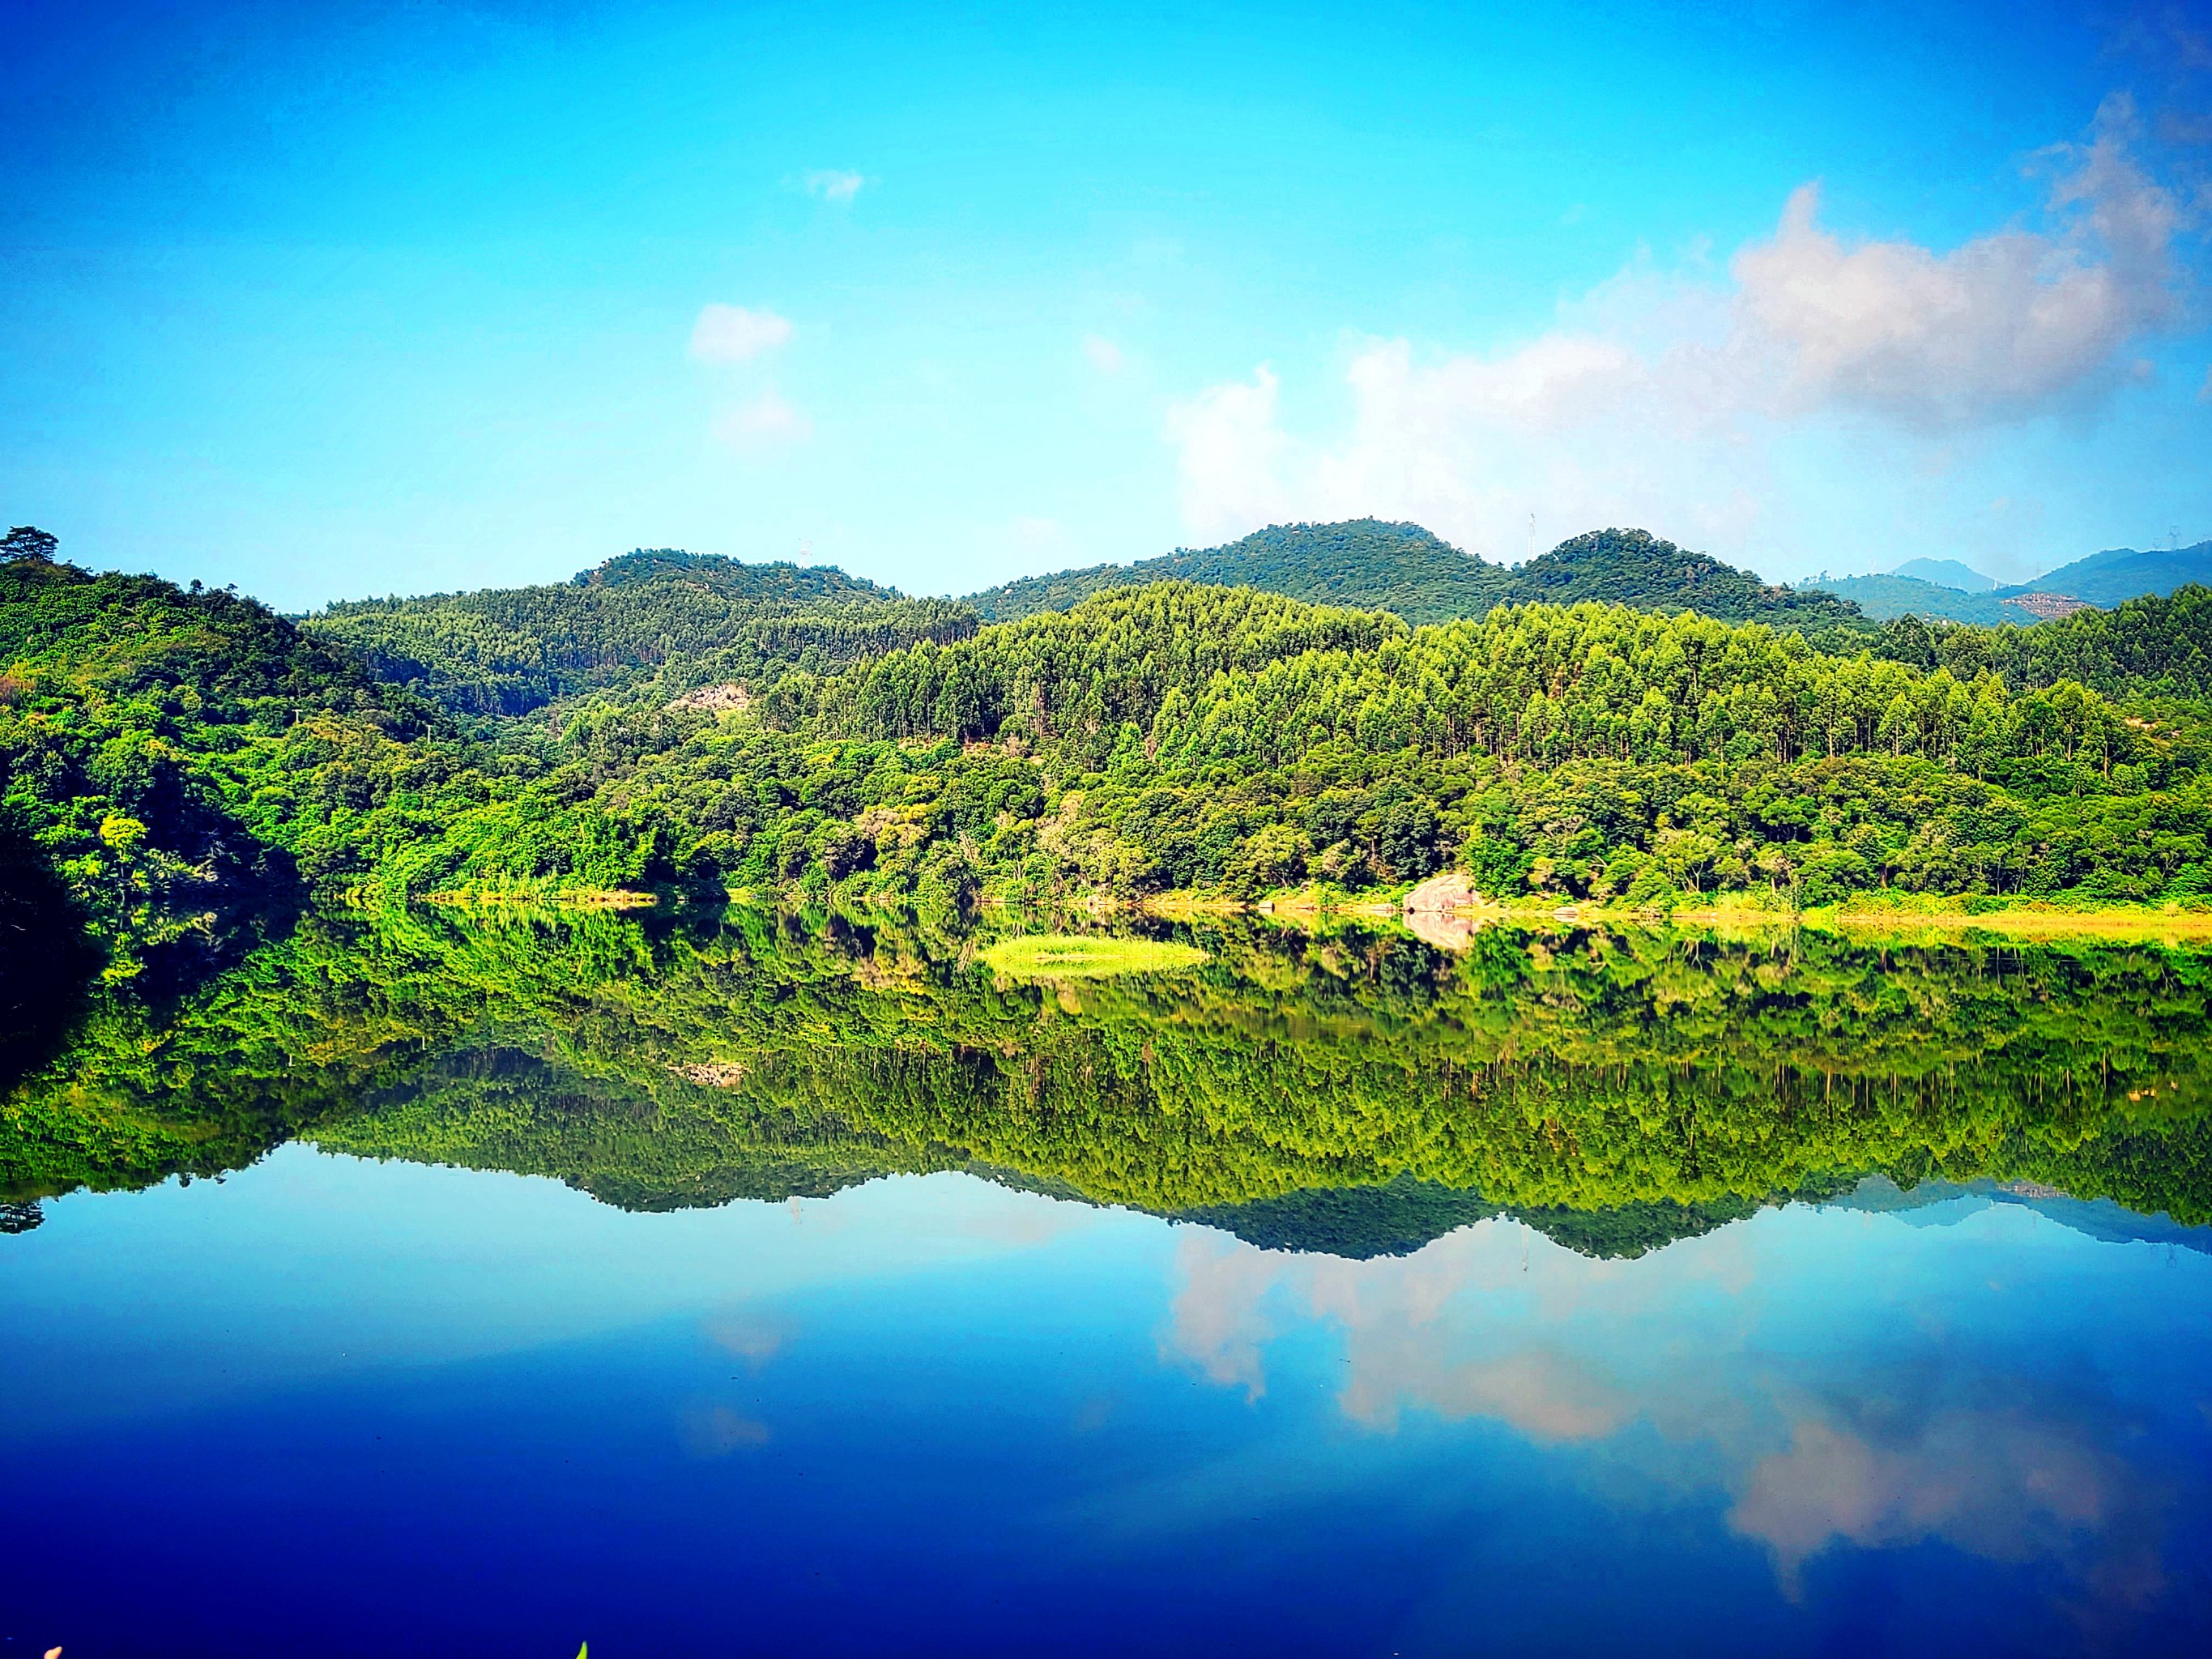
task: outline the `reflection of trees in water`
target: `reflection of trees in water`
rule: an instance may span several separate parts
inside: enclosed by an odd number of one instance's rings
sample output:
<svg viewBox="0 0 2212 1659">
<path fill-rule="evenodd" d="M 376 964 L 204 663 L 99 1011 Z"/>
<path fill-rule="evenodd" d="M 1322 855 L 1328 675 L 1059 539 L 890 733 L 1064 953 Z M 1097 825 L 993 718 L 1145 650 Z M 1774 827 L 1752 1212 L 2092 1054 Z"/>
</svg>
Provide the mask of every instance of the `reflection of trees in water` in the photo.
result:
<svg viewBox="0 0 2212 1659">
<path fill-rule="evenodd" d="M 231 1168 L 299 1133 L 331 1150 L 553 1175 L 630 1209 L 830 1192 L 878 1172 L 979 1165 L 1091 1199 L 1204 1215 L 1250 1236 L 1362 1255 L 1412 1248 L 1474 1205 L 1506 1206 L 1590 1254 L 1631 1255 L 1720 1224 L 1780 1194 L 1832 1193 L 1871 1170 L 1903 1182 L 1996 1176 L 2207 1220 L 2207 958 L 2144 947 L 1881 948 L 1810 933 L 1755 944 L 1654 935 L 1481 933 L 1462 955 L 1358 930 L 1316 937 L 1237 924 L 1203 929 L 1209 963 L 1188 973 L 1054 986 L 997 981 L 969 940 L 924 938 L 880 924 L 735 914 L 686 926 L 602 915 L 315 917 L 162 1014 L 115 999 L 97 1006 L 68 1050 L 7 1096 L 0 1133 L 0 1192 L 15 1197 Z"/>
</svg>

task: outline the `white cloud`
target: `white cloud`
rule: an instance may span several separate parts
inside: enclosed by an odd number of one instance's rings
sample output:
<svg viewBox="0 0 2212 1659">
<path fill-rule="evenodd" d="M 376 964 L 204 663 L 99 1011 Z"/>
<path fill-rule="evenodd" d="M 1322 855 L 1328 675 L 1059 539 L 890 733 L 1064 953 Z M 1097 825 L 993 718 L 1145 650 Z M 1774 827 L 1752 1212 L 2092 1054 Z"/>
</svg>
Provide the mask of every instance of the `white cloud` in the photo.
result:
<svg viewBox="0 0 2212 1659">
<path fill-rule="evenodd" d="M 830 169 L 816 169 L 804 175 L 804 185 L 808 193 L 822 200 L 835 204 L 845 204 L 853 201 L 867 180 L 858 172 Z"/>
<path fill-rule="evenodd" d="M 695 324 L 690 344 L 690 355 L 703 361 L 730 363 L 744 362 L 786 344 L 794 331 L 791 321 L 774 312 L 716 302 L 703 307 Z"/>
<path fill-rule="evenodd" d="M 1166 434 L 1178 447 L 1183 516 L 1190 525 L 1206 532 L 1232 533 L 1284 515 L 1291 496 L 1278 475 L 1279 459 L 1292 447 L 1276 421 L 1278 379 L 1264 363 L 1256 368 L 1252 382 L 1218 385 L 1170 408 Z"/>
<path fill-rule="evenodd" d="M 718 417 L 712 429 L 715 439 L 735 448 L 749 449 L 805 439 L 811 434 L 811 425 L 805 415 L 786 400 L 771 387 L 750 402 Z"/>
<path fill-rule="evenodd" d="M 1776 352 L 1782 394 L 1790 407 L 1856 406 L 1934 428 L 2034 414 L 2068 397 L 2098 391 L 2133 369 L 2119 357 L 2128 342 L 2173 316 L 2177 305 L 2169 249 L 2181 215 L 2173 197 L 2145 178 L 2124 149 L 2125 106 L 2115 105 L 2089 144 L 2051 153 L 2072 164 L 2053 185 L 2051 207 L 2064 222 L 2050 234 L 2011 229 L 1975 240 L 1942 256 L 1908 241 L 1870 241 L 1850 247 L 1815 223 L 1820 188 L 1808 184 L 1792 194 L 1773 240 L 1743 250 L 1735 261 L 1741 346 Z"/>
<path fill-rule="evenodd" d="M 1516 349 L 1496 354 L 1423 355 L 1405 339 L 1356 341 L 1346 372 L 1349 428 L 1318 441 L 1284 428 L 1273 373 L 1212 386 L 1170 409 L 1165 434 L 1179 451 L 1182 514 L 1194 533 L 1226 538 L 1273 520 L 1376 515 L 1415 519 L 1488 557 L 1518 560 L 1530 549 L 1529 512 L 1540 513 L 1534 547 L 1603 524 L 1640 524 L 1739 560 L 1793 498 L 1790 447 L 1812 434 L 1865 452 L 1900 492 L 1924 487 L 1937 439 L 2086 404 L 2139 372 L 2126 348 L 2179 317 L 2172 242 L 2185 217 L 2172 196 L 2146 177 L 2127 152 L 2132 112 L 2117 100 L 2102 112 L 2088 141 L 2035 158 L 2051 180 L 2045 229 L 2006 229 L 1942 253 L 1900 240 L 1848 243 L 1819 224 L 1817 185 L 1792 193 L 1772 235 L 1740 250 L 1720 281 L 1695 256 L 1671 276 L 1639 262 L 1560 312 L 1553 328 Z"/>
<path fill-rule="evenodd" d="M 2201 402 L 2212 403 L 2212 366 L 2208 366 L 2206 375 L 2197 394 L 2197 400 Z"/>
<path fill-rule="evenodd" d="M 1112 340 L 1096 335 L 1085 336 L 1082 342 L 1083 353 L 1092 367 L 1103 374 L 1112 376 L 1119 374 L 1125 366 L 1126 359 L 1122 349 Z"/>
</svg>

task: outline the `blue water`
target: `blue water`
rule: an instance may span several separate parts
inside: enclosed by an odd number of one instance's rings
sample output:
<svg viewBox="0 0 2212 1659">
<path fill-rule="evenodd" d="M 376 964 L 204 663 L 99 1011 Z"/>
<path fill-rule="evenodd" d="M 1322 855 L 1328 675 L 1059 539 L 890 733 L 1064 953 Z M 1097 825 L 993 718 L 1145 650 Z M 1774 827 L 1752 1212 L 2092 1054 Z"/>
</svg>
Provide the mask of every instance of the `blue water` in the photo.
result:
<svg viewBox="0 0 2212 1659">
<path fill-rule="evenodd" d="M 881 1180 L 822 1200 L 631 1215 L 544 1180 L 332 1158 L 295 1145 L 222 1182 L 49 1200 L 42 1227 L 0 1240 L 1 1655 L 501 1655 L 876 1654 L 1741 1654 L 2191 1651 L 2212 1638 L 2212 1255 L 2102 1237 L 2024 1205 L 1970 1196 L 1923 1210 L 1780 1207 L 1634 1260 L 1589 1261 L 1510 1219 L 1478 1223 L 1406 1256 L 1360 1261 L 1265 1252 L 1211 1230 L 1014 1192 L 959 1174 Z"/>
</svg>

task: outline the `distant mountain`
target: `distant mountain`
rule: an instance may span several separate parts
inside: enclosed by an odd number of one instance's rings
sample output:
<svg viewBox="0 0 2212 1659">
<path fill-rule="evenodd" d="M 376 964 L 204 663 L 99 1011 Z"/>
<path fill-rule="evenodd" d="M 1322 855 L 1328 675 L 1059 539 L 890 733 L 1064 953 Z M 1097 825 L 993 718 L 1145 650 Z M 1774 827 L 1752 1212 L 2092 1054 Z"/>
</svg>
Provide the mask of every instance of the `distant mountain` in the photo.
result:
<svg viewBox="0 0 2212 1659">
<path fill-rule="evenodd" d="M 970 596 L 966 600 L 987 623 L 1009 621 L 1040 612 L 1066 611 L 1094 593 L 1115 587 L 1174 580 L 1256 588 L 1310 602 L 1393 611 L 1416 625 L 1484 613 L 1502 599 L 1510 572 L 1456 549 L 1418 525 L 1365 519 L 1335 524 L 1273 526 L 1231 544 L 1206 550 L 1185 550 L 1127 565 L 1105 564 L 1016 580 Z"/>
<path fill-rule="evenodd" d="M 2188 547 L 2170 550 L 2109 550 L 2055 569 L 2027 583 L 1998 590 L 2000 597 L 2039 593 L 2063 595 L 2104 609 L 2145 594 L 2167 594 L 2187 584 L 2212 585 L 2212 540 Z"/>
<path fill-rule="evenodd" d="M 1277 526 L 1218 548 L 1176 552 L 1129 565 L 1103 565 L 1018 580 L 968 597 L 967 602 L 987 621 L 1006 621 L 1042 611 L 1063 611 L 1107 588 L 1170 580 L 1249 586 L 1311 602 L 1391 611 L 1416 625 L 1482 616 L 1501 604 L 1597 601 L 1660 610 L 1691 609 L 1727 621 L 1761 620 L 1804 629 L 1858 622 L 1857 608 L 1832 594 L 1778 586 L 1638 530 L 1607 529 L 1577 536 L 1517 568 L 1492 564 L 1458 550 L 1419 526 L 1369 520 L 1335 524 Z"/>
<path fill-rule="evenodd" d="M 2000 586 L 1996 580 L 1955 560 L 1915 558 L 1899 566 L 1888 574 L 1923 581 L 1968 593 L 1985 593 Z"/>
<path fill-rule="evenodd" d="M 1886 621 L 1905 615 L 1987 625 L 2011 623 L 2027 626 L 2039 619 L 2023 605 L 2009 604 L 1987 592 L 1972 592 L 1899 573 L 1830 579 L 1807 585 L 1802 591 L 1822 591 L 1852 602 L 1871 620 Z"/>
<path fill-rule="evenodd" d="M 580 692 L 643 688 L 666 695 L 720 682 L 750 683 L 785 666 L 820 670 L 927 638 L 943 644 L 975 632 L 974 612 L 945 599 L 916 599 L 832 568 L 750 562 L 672 550 L 639 550 L 609 560 L 565 583 L 334 604 L 300 622 L 304 633 L 357 651 L 379 678 L 412 688 L 455 714 L 516 716 Z"/>
</svg>

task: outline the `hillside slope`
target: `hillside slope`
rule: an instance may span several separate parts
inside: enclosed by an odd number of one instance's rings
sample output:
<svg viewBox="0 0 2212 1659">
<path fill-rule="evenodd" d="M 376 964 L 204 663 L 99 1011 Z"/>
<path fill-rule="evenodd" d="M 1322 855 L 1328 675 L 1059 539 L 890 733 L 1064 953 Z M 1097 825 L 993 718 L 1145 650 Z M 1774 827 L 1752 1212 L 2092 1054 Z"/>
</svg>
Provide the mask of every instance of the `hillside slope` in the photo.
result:
<svg viewBox="0 0 2212 1659">
<path fill-rule="evenodd" d="M 1988 592 L 1974 592 L 1901 574 L 1875 574 L 1830 579 L 1808 584 L 1802 591 L 1827 592 L 1854 604 L 1871 620 L 1886 621 L 1905 615 L 1987 626 L 2031 625 L 2039 619 L 2023 606 L 2008 603 Z"/>
<path fill-rule="evenodd" d="M 1693 610 L 1705 616 L 1732 623 L 1758 621 L 1799 629 L 1830 628 L 1861 621 L 1856 607 L 1832 594 L 1766 583 L 1757 576 L 1638 530 L 1609 529 L 1583 533 L 1510 572 L 1504 597 L 1508 602 L 1566 605 L 1595 602 L 1652 611 Z"/>
<path fill-rule="evenodd" d="M 1108 589 L 1169 580 L 1252 587 L 1316 604 L 1390 611 L 1415 625 L 1480 617 L 1501 604 L 1604 602 L 1654 610 L 1692 609 L 1729 621 L 1760 620 L 1799 629 L 1821 629 L 1859 621 L 1857 610 L 1833 595 L 1783 587 L 1639 531 L 1611 529 L 1584 533 L 1516 568 L 1492 564 L 1461 551 L 1419 526 L 1363 520 L 1338 524 L 1275 526 L 1224 546 L 1171 554 L 1128 565 L 1104 565 L 1018 580 L 968 597 L 967 602 L 987 621 L 1007 621 L 1067 608 Z"/>
<path fill-rule="evenodd" d="M 118 977 L 128 977 L 160 946 L 196 952 L 219 945 L 231 918 L 301 882 L 361 874 L 368 866 L 362 824 L 392 789 L 425 790 L 447 769 L 425 708 L 405 692 L 377 684 L 349 653 L 307 636 L 259 604 L 223 591 L 182 590 L 154 576 L 90 574 L 65 562 L 24 559 L 0 565 L 0 833 L 27 873 L 59 884 Z"/>
<path fill-rule="evenodd" d="M 744 562 L 658 549 L 623 555 L 562 584 L 335 604 L 302 620 L 307 633 L 356 651 L 380 678 L 409 687 L 455 714 L 516 716 L 582 691 L 625 691 L 656 679 L 664 696 L 720 682 L 752 683 L 767 672 L 800 666 L 815 672 L 926 638 L 943 643 L 967 636 L 977 625 L 973 612 L 947 600 L 916 599 L 832 568 Z"/>
<path fill-rule="evenodd" d="M 2172 550 L 2118 549 L 2100 552 L 2047 573 L 2026 584 L 1998 589 L 1999 597 L 2031 593 L 2062 594 L 2105 609 L 2142 595 L 2171 593 L 2189 584 L 2212 586 L 2212 540 Z"/>
<path fill-rule="evenodd" d="M 1986 593 L 2001 585 L 1994 579 L 1957 560 L 1922 558 L 1909 559 L 1887 574 L 1925 581 L 1966 593 Z"/>
</svg>

